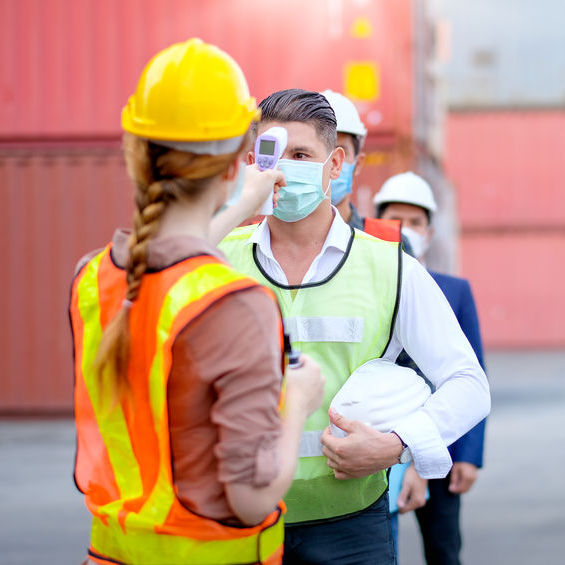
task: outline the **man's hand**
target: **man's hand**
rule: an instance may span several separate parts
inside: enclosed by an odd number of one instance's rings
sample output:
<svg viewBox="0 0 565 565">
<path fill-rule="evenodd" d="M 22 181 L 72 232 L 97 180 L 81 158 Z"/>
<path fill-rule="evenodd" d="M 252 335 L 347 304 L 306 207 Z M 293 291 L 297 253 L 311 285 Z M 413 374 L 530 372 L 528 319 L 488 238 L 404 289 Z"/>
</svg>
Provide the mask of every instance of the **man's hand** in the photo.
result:
<svg viewBox="0 0 565 565">
<path fill-rule="evenodd" d="M 334 412 L 330 411 L 330 421 L 336 426 L 348 433 L 348 437 L 340 438 L 332 436 L 329 427 L 324 430 L 321 440 L 324 454 L 328 459 L 328 465 L 334 470 L 334 474 L 337 479 L 348 479 L 368 476 L 396 464 L 403 449 L 401 441 L 397 435 L 390 433 L 381 433 L 360 422 L 347 419 Z"/>
<path fill-rule="evenodd" d="M 400 513 L 403 514 L 416 509 L 422 507 L 426 504 L 426 498 L 427 480 L 420 477 L 415 470 L 412 464 L 406 471 L 403 480 L 402 487 L 397 500 L 397 505 Z"/>
<path fill-rule="evenodd" d="M 455 462 L 452 467 L 449 491 L 455 494 L 462 494 L 468 492 L 476 480 L 478 475 L 478 468 L 473 464 L 466 462 Z"/>
</svg>

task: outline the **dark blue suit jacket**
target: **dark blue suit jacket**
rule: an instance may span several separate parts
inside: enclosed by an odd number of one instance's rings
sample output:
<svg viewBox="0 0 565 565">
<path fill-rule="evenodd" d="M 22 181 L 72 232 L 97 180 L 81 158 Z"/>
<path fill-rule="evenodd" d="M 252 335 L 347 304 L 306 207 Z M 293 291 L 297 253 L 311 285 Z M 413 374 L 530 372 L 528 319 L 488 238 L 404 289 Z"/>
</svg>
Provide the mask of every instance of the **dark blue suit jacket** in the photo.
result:
<svg viewBox="0 0 565 565">
<path fill-rule="evenodd" d="M 478 319 L 475 303 L 469 282 L 465 279 L 429 271 L 431 275 L 443 292 L 452 308 L 463 331 L 470 343 L 482 368 L 485 370 L 482 344 Z M 485 419 L 449 447 L 450 454 L 454 462 L 469 462 L 480 468 L 483 464 L 483 455 L 485 424 Z"/>
</svg>

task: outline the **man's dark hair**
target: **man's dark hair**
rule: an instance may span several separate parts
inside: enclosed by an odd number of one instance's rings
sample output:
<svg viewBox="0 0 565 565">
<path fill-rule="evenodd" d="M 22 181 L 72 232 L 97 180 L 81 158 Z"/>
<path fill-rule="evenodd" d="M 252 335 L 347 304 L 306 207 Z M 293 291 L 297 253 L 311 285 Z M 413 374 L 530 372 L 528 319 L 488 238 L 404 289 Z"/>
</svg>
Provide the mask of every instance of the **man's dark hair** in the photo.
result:
<svg viewBox="0 0 565 565">
<path fill-rule="evenodd" d="M 393 202 L 384 202 L 381 204 L 376 205 L 375 213 L 377 218 L 381 218 L 385 211 L 387 207 L 391 204 L 393 204 Z M 431 214 L 429 210 L 425 208 L 421 207 L 424 211 L 426 213 L 428 225 L 432 224 L 431 223 Z M 405 204 L 405 202 L 401 202 L 399 203 Z"/>
<path fill-rule="evenodd" d="M 329 149 L 335 149 L 337 138 L 336 128 L 337 123 L 334 111 L 325 97 L 321 93 L 299 89 L 288 89 L 273 93 L 258 104 L 261 111 L 261 122 L 277 121 L 282 122 L 300 122 L 309 123 L 315 128 L 316 132 Z"/>
</svg>

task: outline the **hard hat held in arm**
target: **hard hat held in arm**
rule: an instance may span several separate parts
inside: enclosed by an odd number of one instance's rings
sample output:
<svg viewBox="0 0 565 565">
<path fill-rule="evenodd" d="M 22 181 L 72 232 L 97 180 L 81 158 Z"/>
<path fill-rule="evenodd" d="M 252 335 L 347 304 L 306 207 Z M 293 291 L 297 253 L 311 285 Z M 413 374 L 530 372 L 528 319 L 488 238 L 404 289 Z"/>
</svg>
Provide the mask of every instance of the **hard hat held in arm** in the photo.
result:
<svg viewBox="0 0 565 565">
<path fill-rule="evenodd" d="M 396 423 L 417 410 L 423 405 L 431 394 L 430 388 L 426 383 L 413 369 L 399 366 L 389 361 L 379 358 L 367 362 L 354 371 L 332 400 L 330 408 L 348 419 L 360 421 L 381 432 L 389 432 L 393 430 Z M 342 437 L 346 435 L 343 431 L 331 424 L 332 435 Z"/>
<path fill-rule="evenodd" d="M 326 90 L 320 93 L 327 99 L 335 113 L 337 121 L 337 132 L 347 133 L 363 138 L 367 135 L 367 130 L 360 118 L 359 114 L 353 102 L 341 94 L 330 90 Z"/>
<path fill-rule="evenodd" d="M 218 48 L 199 39 L 193 38 L 166 48 L 150 60 L 143 71 L 134 94 L 130 97 L 122 112 L 122 126 L 124 130 L 140 137 L 155 141 L 182 142 L 199 142 L 205 146 L 217 140 L 232 140 L 233 152 L 237 149 L 242 138 L 252 122 L 260 118 L 255 99 L 250 96 L 246 80 L 239 66 L 229 55 Z M 229 147 L 224 152 L 231 152 Z"/>
<path fill-rule="evenodd" d="M 425 179 L 410 171 L 404 173 L 398 174 L 391 177 L 383 184 L 381 190 L 374 196 L 373 203 L 380 208 L 383 204 L 396 202 L 414 205 L 425 209 L 431 214 L 437 211 L 437 207 L 431 187 Z"/>
</svg>

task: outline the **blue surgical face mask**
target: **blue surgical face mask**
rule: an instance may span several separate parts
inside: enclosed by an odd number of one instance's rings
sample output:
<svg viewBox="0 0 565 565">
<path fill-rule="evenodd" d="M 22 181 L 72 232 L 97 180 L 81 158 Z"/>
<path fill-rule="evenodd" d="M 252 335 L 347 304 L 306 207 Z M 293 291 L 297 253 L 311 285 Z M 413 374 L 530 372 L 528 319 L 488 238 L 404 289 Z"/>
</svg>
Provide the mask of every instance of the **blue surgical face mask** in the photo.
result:
<svg viewBox="0 0 565 565">
<path fill-rule="evenodd" d="M 284 222 L 296 222 L 311 214 L 327 196 L 330 184 L 323 190 L 322 186 L 323 178 L 323 168 L 333 153 L 332 151 L 323 163 L 317 162 L 280 159 L 277 167 L 284 173 L 286 185 L 278 191 L 279 198 L 272 214 Z"/>
<path fill-rule="evenodd" d="M 239 162 L 239 167 L 238 174 L 235 182 L 235 186 L 232 191 L 230 195 L 226 201 L 215 214 L 216 215 L 222 212 L 231 206 L 235 205 L 239 202 L 245 182 L 245 172 L 246 166 L 243 162 Z"/>
<path fill-rule="evenodd" d="M 356 164 L 356 162 L 348 163 L 344 161 L 342 167 L 341 173 L 339 178 L 331 181 L 331 200 L 333 205 L 337 205 L 344 199 L 346 195 L 352 192 L 352 185 L 353 175 Z"/>
</svg>

